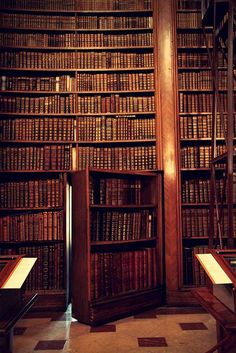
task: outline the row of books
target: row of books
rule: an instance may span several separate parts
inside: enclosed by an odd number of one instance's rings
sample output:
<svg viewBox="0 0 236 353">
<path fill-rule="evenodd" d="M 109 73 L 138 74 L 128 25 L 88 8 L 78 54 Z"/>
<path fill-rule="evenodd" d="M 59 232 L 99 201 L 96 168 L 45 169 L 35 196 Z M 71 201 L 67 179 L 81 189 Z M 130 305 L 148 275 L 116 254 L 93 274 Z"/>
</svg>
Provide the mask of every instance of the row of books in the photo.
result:
<svg viewBox="0 0 236 353">
<path fill-rule="evenodd" d="M 22 0 L 19 4 L 19 0 L 2 0 L 1 5 L 2 8 L 24 9 L 41 10 L 63 10 L 67 11 L 72 10 L 130 10 L 150 10 L 152 7 L 152 0 L 146 0 L 142 1 L 136 0 L 129 0 L 129 2 L 122 0 L 67 0 L 66 3 L 62 0 L 50 0 L 50 3 L 46 0 Z"/>
<path fill-rule="evenodd" d="M 45 211 L 43 212 L 17 213 L 11 214 L 4 216 L 0 216 L 0 241 L 5 242 L 36 241 L 63 240 L 63 211 Z"/>
<path fill-rule="evenodd" d="M 39 290 L 60 289 L 64 289 L 64 248 L 63 244 L 52 244 L 54 245 L 32 246 L 22 246 L 14 248 L 1 248 L 0 253 L 2 255 L 8 255 L 19 254 L 25 255 L 28 257 L 37 257 L 37 260 L 32 270 L 26 280 L 25 285 L 27 290 Z"/>
<path fill-rule="evenodd" d="M 177 12 L 176 17 L 177 15 L 177 27 L 182 28 L 201 28 L 201 13 L 199 12 L 186 12 L 188 13 L 182 12 Z"/>
<path fill-rule="evenodd" d="M 26 28 L 33 29 L 31 28 L 38 29 L 44 28 L 51 29 L 74 29 L 78 27 L 77 18 L 73 15 L 59 15 L 45 14 L 43 15 L 35 13 L 34 14 L 24 13 L 25 14 L 17 13 L 1 13 L 1 21 L 0 28 Z"/>
<path fill-rule="evenodd" d="M 154 233 L 153 224 L 154 219 L 154 215 L 152 211 L 146 210 L 134 211 L 130 212 L 118 211 L 96 211 L 92 210 L 90 218 L 90 227 L 91 241 L 124 241 L 131 240 L 150 239 Z"/>
<path fill-rule="evenodd" d="M 78 102 L 78 113 L 84 114 L 89 113 L 93 114 L 96 113 L 122 113 L 145 112 L 155 112 L 155 101 L 154 96 L 124 96 L 117 94 L 112 94 L 108 96 L 95 95 L 91 96 L 78 96 L 77 100 Z"/>
<path fill-rule="evenodd" d="M 75 6 L 78 1 L 76 0 L 67 0 L 66 2 L 63 0 L 49 0 L 51 1 L 43 0 L 21 0 L 20 2 L 17 0 L 2 0 L 1 3 L 1 8 L 18 9 L 22 9 L 43 10 L 74 10 Z"/>
<path fill-rule="evenodd" d="M 99 178 L 98 180 L 90 179 L 90 204 L 93 205 L 95 204 L 100 205 L 141 205 L 141 192 L 142 184 L 141 179 L 129 179 L 115 178 L 117 179 L 111 178 Z M 96 192 L 96 188 L 98 188 L 99 192 Z"/>
<path fill-rule="evenodd" d="M 205 114 L 207 115 L 179 116 L 180 138 L 184 139 L 199 138 L 212 138 L 212 114 Z M 227 120 L 227 115 L 223 113 L 223 119 L 222 123 L 219 115 L 217 115 L 216 122 L 216 138 L 220 138 L 224 137 L 222 126 Z M 234 132 L 236 136 L 236 119 L 234 114 Z"/>
<path fill-rule="evenodd" d="M 201 9 L 201 0 L 190 0 L 192 1 L 186 0 L 178 0 L 177 3 L 177 9 L 181 10 L 185 10 L 194 9 L 194 10 Z"/>
<path fill-rule="evenodd" d="M 212 47 L 212 34 L 210 33 L 206 33 L 204 36 L 203 33 L 178 33 L 177 36 L 177 46 L 180 47 L 205 47 L 207 42 L 208 46 Z"/>
<path fill-rule="evenodd" d="M 101 91 L 126 90 L 130 91 L 137 90 L 154 90 L 154 73 L 142 73 L 136 72 L 134 73 L 110 73 L 86 74 L 88 73 L 81 74 L 77 74 L 76 79 L 77 80 L 76 89 L 79 91 Z"/>
<path fill-rule="evenodd" d="M 119 116 L 109 117 L 103 116 L 91 117 L 93 116 L 84 117 L 82 116 L 76 119 L 76 137 L 78 141 L 106 141 L 129 140 L 150 139 L 154 139 L 156 134 L 155 129 L 155 119 L 151 117 L 140 118 L 135 115 L 128 115 L 126 116 Z"/>
<path fill-rule="evenodd" d="M 64 91 L 68 91 L 68 92 L 77 90 L 76 83 L 76 78 L 69 75 L 53 76 L 49 77 L 49 76 L 46 77 L 42 76 L 38 77 L 20 76 L 10 76 L 2 75 L 0 78 L 0 84 L 1 90 L 24 91 L 55 91 L 59 92 Z"/>
<path fill-rule="evenodd" d="M 72 118 L 68 117 L 65 118 L 61 117 L 42 117 L 38 118 L 33 116 L 32 118 L 26 118 L 24 117 L 4 119 L 0 120 L 0 140 L 3 141 L 9 140 L 38 141 L 74 141 L 74 125 L 76 120 Z"/>
<path fill-rule="evenodd" d="M 181 112 L 185 112 L 189 113 L 194 112 L 211 112 L 212 110 L 212 102 L 213 98 L 211 92 L 207 93 L 194 93 L 190 92 L 188 93 L 184 93 L 180 92 L 179 95 L 179 111 Z M 223 93 L 221 93 L 220 95 L 219 93 L 220 104 L 222 111 L 225 112 L 228 110 L 227 107 L 227 95 Z M 233 106 L 234 112 L 236 109 L 236 95 L 233 96 L 234 108 Z"/>
<path fill-rule="evenodd" d="M 179 84 L 179 88 L 181 89 L 185 89 L 189 90 L 194 89 L 208 89 L 212 90 L 213 89 L 213 85 L 212 72 L 209 70 L 205 70 L 197 72 L 191 71 L 183 72 L 179 72 L 178 76 Z M 218 89 L 227 89 L 227 71 L 219 71 L 218 74 L 218 79 L 219 84 Z M 234 88 L 236 88 L 236 84 L 234 80 Z"/>
<path fill-rule="evenodd" d="M 181 168 L 208 168 L 210 167 L 211 155 L 211 146 L 188 146 L 186 147 L 182 147 L 180 153 L 181 164 Z M 216 148 L 217 152 L 217 156 L 223 154 L 226 150 L 226 146 L 224 145 L 218 145 Z"/>
<path fill-rule="evenodd" d="M 73 48 L 80 49 L 78 48 L 109 47 L 128 47 L 153 46 L 153 37 L 152 33 L 135 33 L 117 34 L 95 33 L 63 33 L 59 34 L 47 33 L 26 33 L 28 32 L 19 33 L 15 30 L 10 32 L 4 32 L 0 33 L 0 41 L 4 47 L 10 46 L 17 47 L 41 47 L 49 49 L 55 47 L 62 48 Z"/>
<path fill-rule="evenodd" d="M 205 68 L 210 68 L 211 66 L 209 56 L 206 52 L 187 52 L 179 51 L 177 54 L 177 59 L 178 67 L 180 68 L 184 67 L 192 68 L 190 67 L 196 68 L 194 67 Z M 218 63 L 219 67 L 226 67 L 227 63 L 226 59 L 223 55 L 223 53 L 219 52 L 218 55 Z"/>
<path fill-rule="evenodd" d="M 22 113 L 45 114 L 60 114 L 60 113 L 64 114 L 75 113 L 75 95 L 71 94 L 66 96 L 56 95 L 52 95 L 36 97 L 26 96 L 6 96 L 4 95 L 0 96 L 0 100 L 1 112 L 10 113 Z"/>
<path fill-rule="evenodd" d="M 0 55 L 0 68 L 15 68 L 38 69 L 75 69 L 97 69 L 132 68 L 146 68 L 153 67 L 154 65 L 153 53 L 138 52 L 136 53 L 123 52 L 119 51 L 113 52 L 110 51 L 106 52 L 93 51 L 87 52 L 53 52 L 23 51 L 8 51 L 2 48 Z"/>
<path fill-rule="evenodd" d="M 195 237 L 209 237 L 210 227 L 210 217 L 209 208 L 183 208 L 182 211 L 182 224 L 183 236 L 184 238 Z M 227 237 L 228 225 L 228 212 L 227 208 L 223 209 L 221 221 L 222 236 Z M 236 237 L 236 210 L 233 210 L 233 236 Z M 214 222 L 214 226 L 217 230 L 217 222 L 215 217 Z"/>
<path fill-rule="evenodd" d="M 33 96 L 8 96 L 4 95 L 0 96 L 1 113 L 21 113 L 28 114 L 26 113 L 37 114 L 61 114 L 92 113 L 90 114 L 99 113 L 126 113 L 139 112 L 155 112 L 155 103 L 154 96 L 122 96 L 118 94 L 112 94 L 108 96 L 95 95 L 91 96 L 80 96 L 76 97 L 73 93 L 66 95 L 50 95 L 31 97 Z M 77 104 L 77 110 L 75 109 Z"/>
<path fill-rule="evenodd" d="M 210 179 L 186 179 L 182 181 L 182 202 L 185 203 L 209 203 L 210 201 Z M 216 188 L 217 198 L 222 201 L 223 196 L 224 180 L 222 179 L 216 179 Z M 233 190 L 233 197 L 236 202 L 236 190 Z M 227 200 L 227 192 L 223 200 L 225 203 Z"/>
<path fill-rule="evenodd" d="M 113 29 L 146 28 L 153 28 L 152 17 L 148 16 L 137 17 L 119 16 L 95 16 L 97 15 L 89 16 L 77 16 L 73 14 L 69 15 L 61 14 L 63 15 L 52 15 L 46 14 L 43 15 L 35 13 L 34 14 L 8 13 L 2 13 L 1 18 L 1 23 L 0 28 L 20 28 L 39 29 L 43 28 L 52 29 Z"/>
<path fill-rule="evenodd" d="M 91 295 L 92 299 L 99 299 L 103 297 L 107 297 L 112 296 L 129 291 L 150 288 L 157 286 L 158 280 L 156 270 L 157 263 L 156 252 L 155 248 L 146 248 L 138 250 L 119 252 L 95 253 L 91 254 L 91 281 L 92 285 L 91 290 Z"/>
<path fill-rule="evenodd" d="M 153 29 L 153 20 L 152 16 L 108 16 L 110 15 L 104 16 L 90 15 L 92 14 L 89 15 L 77 16 L 76 21 L 76 28 L 81 29 L 127 29 L 134 28 L 132 29 L 146 28 Z"/>
<path fill-rule="evenodd" d="M 28 207 L 32 208 L 43 207 L 63 207 L 63 186 L 64 186 L 62 178 L 56 179 L 50 178 L 52 179 L 34 179 L 30 180 L 10 181 L 0 182 L 0 208 L 21 208 Z"/>
<path fill-rule="evenodd" d="M 209 249 L 205 246 L 200 246 L 188 247 L 184 247 L 183 250 L 183 262 L 184 284 L 187 285 L 193 285 L 193 284 L 197 286 L 201 285 L 202 286 L 206 285 L 207 278 L 204 270 L 195 256 L 197 254 L 207 253 Z"/>
<path fill-rule="evenodd" d="M 107 147 L 102 148 L 94 147 L 80 147 L 78 150 L 78 169 L 81 170 L 86 168 L 86 166 L 97 168 L 105 169 L 128 170 L 141 170 L 156 169 L 156 146 L 136 146 L 134 147 L 113 147 L 115 148 Z"/>
<path fill-rule="evenodd" d="M 0 153 L 1 157 L 0 162 L 0 170 L 4 171 L 11 170 L 72 170 L 72 145 L 46 145 L 42 147 L 35 146 L 25 147 L 0 147 Z"/>
<path fill-rule="evenodd" d="M 77 9 L 80 10 L 151 10 L 152 8 L 152 0 L 146 0 L 142 1 L 136 0 L 129 0 L 127 3 L 127 0 L 76 0 Z"/>
<path fill-rule="evenodd" d="M 136 72 L 131 74 L 125 73 L 105 73 L 91 74 L 83 73 L 85 74 L 78 73 L 75 78 L 68 75 L 46 77 L 6 76 L 4 75 L 0 76 L 0 84 L 1 90 L 24 91 L 52 91 L 61 92 L 65 91 L 69 92 L 74 91 L 99 91 L 124 90 L 154 90 L 154 73 L 140 73 Z"/>
<path fill-rule="evenodd" d="M 135 115 L 126 116 L 116 116 L 112 117 L 102 116 L 82 116 L 75 119 L 69 117 L 65 118 L 55 117 L 51 118 L 47 117 L 37 118 L 38 117 L 26 118 L 12 118 L 0 120 L 0 137 L 1 141 L 11 140 L 32 141 L 105 141 L 122 140 L 155 139 L 155 119 L 147 117 L 145 118 L 140 118 Z"/>
</svg>

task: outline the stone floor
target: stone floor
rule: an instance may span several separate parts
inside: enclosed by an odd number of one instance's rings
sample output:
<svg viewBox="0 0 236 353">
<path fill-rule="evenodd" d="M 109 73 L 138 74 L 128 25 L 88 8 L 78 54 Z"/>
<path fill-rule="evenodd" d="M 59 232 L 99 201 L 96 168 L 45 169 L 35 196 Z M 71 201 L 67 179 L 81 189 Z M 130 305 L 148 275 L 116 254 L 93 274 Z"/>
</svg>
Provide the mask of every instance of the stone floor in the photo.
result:
<svg viewBox="0 0 236 353">
<path fill-rule="evenodd" d="M 71 318 L 71 312 L 69 307 L 66 313 L 29 313 L 17 323 L 14 331 L 13 352 L 16 353 L 54 353 L 59 352 L 82 353 L 204 353 L 216 343 L 215 321 L 211 316 L 201 310 L 170 308 L 161 308 L 112 322 L 102 326 L 92 327 L 79 323 Z"/>
</svg>

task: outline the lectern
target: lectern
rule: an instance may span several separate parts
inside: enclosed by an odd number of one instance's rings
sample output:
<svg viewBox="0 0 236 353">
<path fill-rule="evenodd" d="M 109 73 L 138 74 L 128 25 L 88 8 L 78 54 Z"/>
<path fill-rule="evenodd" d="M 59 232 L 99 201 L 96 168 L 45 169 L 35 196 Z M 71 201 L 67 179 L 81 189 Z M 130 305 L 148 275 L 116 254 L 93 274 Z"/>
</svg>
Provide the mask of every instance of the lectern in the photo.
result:
<svg viewBox="0 0 236 353">
<path fill-rule="evenodd" d="M 218 343 L 208 351 L 205 353 L 212 353 L 216 351 L 221 352 L 236 353 L 236 270 L 236 249 L 230 250 L 215 250 L 209 249 L 208 254 L 197 254 L 196 256 L 206 273 L 208 278 L 207 284 L 207 288 L 199 288 L 193 289 L 193 293 L 205 309 L 216 319 L 217 327 L 217 337 Z"/>
<path fill-rule="evenodd" d="M 16 323 L 34 303 L 37 297 L 37 292 L 29 297 L 25 296 L 24 283 L 36 260 L 36 258 L 29 258 L 17 255 L 10 256 L 0 256 L 0 353 L 12 353 L 12 345 L 13 329 Z"/>
</svg>

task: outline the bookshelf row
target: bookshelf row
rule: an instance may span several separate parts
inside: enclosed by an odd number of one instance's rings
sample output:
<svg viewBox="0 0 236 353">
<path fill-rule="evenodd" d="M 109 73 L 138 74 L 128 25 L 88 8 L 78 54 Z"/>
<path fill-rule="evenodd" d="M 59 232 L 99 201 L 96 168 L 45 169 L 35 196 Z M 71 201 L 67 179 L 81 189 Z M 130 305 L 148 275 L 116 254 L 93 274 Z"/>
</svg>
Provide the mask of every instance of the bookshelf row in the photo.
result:
<svg viewBox="0 0 236 353">
<path fill-rule="evenodd" d="M 1 246 L 0 255 L 26 254 L 30 257 L 37 257 L 37 260 L 25 283 L 26 290 L 41 290 L 64 289 L 64 244 L 51 244 L 53 245 L 33 246 L 28 247 L 26 246 L 18 246 L 14 248 L 2 247 Z"/>
<path fill-rule="evenodd" d="M 130 291 L 152 288 L 157 285 L 156 260 L 156 253 L 154 248 L 144 248 L 144 249 L 120 252 L 92 253 L 91 256 L 91 281 L 92 285 L 91 290 L 91 299 L 93 300 L 116 295 Z"/>
<path fill-rule="evenodd" d="M 84 48 L 102 48 L 127 47 L 131 48 L 147 46 L 153 46 L 153 37 L 152 33 L 131 33 L 117 34 L 95 33 L 63 33 L 59 34 L 49 33 L 29 33 L 21 32 L 23 33 L 13 32 L 17 30 L 12 28 L 12 32 L 7 33 L 4 32 L 0 33 L 0 41 L 4 47 L 46 48 L 50 50 L 56 48 L 71 50 L 72 49 L 76 50 Z"/>
<path fill-rule="evenodd" d="M 208 179 L 204 179 L 199 178 L 195 179 L 183 179 L 182 182 L 182 202 L 185 203 L 209 203 L 210 201 L 210 180 Z M 224 181 L 222 177 L 221 179 L 217 179 L 215 180 L 216 188 L 216 193 L 219 199 L 222 200 L 223 196 Z M 233 195 L 234 203 L 236 200 L 236 192 L 234 189 L 233 191 Z M 226 190 L 225 196 L 223 200 L 225 202 L 227 202 L 227 192 Z M 235 174 L 233 177 L 234 179 L 234 184 L 235 182 Z"/>
<path fill-rule="evenodd" d="M 205 237 L 208 239 L 209 235 L 210 220 L 209 207 L 207 208 L 182 208 L 182 218 L 183 236 L 184 238 Z M 227 208 L 223 209 L 221 222 L 222 226 L 222 236 L 227 237 L 228 223 L 227 212 Z M 234 210 L 233 223 L 233 230 L 234 228 L 233 234 L 235 234 L 236 228 L 236 210 Z M 217 230 L 217 223 L 215 217 L 215 226 Z"/>
<path fill-rule="evenodd" d="M 181 168 L 208 168 L 210 167 L 211 155 L 211 146 L 188 146 L 186 147 L 181 147 L 180 156 L 181 164 Z M 217 153 L 217 155 L 223 154 L 226 150 L 226 146 L 224 145 L 219 145 L 216 147 Z"/>
<path fill-rule="evenodd" d="M 198 51 L 194 51 L 192 47 L 191 51 L 188 50 L 187 52 L 187 48 L 179 48 L 178 51 L 177 56 L 177 60 L 178 68 L 187 68 L 191 69 L 192 68 L 196 68 L 203 69 L 210 68 L 210 60 L 208 54 L 205 52 L 199 52 L 200 49 L 198 47 Z M 219 52 L 218 63 L 220 67 L 226 67 L 226 60 L 221 52 L 220 54 Z"/>
<path fill-rule="evenodd" d="M 180 128 L 180 138 L 183 139 L 211 138 L 212 134 L 212 114 L 207 114 L 205 115 L 198 115 L 184 116 L 180 116 L 179 120 Z M 216 120 L 216 138 L 223 138 L 224 136 L 221 119 L 220 120 L 220 115 L 217 115 Z M 234 136 L 236 136 L 236 119 L 234 113 L 234 127 L 233 125 Z M 227 118 L 227 114 L 223 114 L 222 121 L 226 122 Z M 226 130 L 227 133 L 227 129 Z"/>
<path fill-rule="evenodd" d="M 61 92 L 65 92 L 102 91 L 111 91 L 154 90 L 154 73 L 142 73 L 136 72 L 134 73 L 101 73 L 95 74 L 81 73 L 77 73 L 75 78 L 67 75 L 48 77 L 33 77 L 19 76 L 15 77 L 11 76 L 0 76 L 0 86 L 2 91 L 6 90 L 9 91 L 27 91 L 31 93 L 39 91 Z"/>
<path fill-rule="evenodd" d="M 146 117 L 139 117 L 134 114 L 126 116 L 88 116 L 76 118 L 64 117 L 50 117 L 14 118 L 4 119 L 0 121 L 0 137 L 1 141 L 13 140 L 24 141 L 53 141 L 57 142 L 64 141 L 105 141 L 130 140 L 151 139 L 155 138 L 155 120 L 152 116 Z"/>
<path fill-rule="evenodd" d="M 19 9 L 45 10 L 60 11 L 75 11 L 73 10 L 89 11 L 104 10 L 108 11 L 117 10 L 148 10 L 152 8 L 152 0 L 147 0 L 141 1 L 131 0 L 127 3 L 126 1 L 122 0 L 85 0 L 70 0 L 65 3 L 63 0 L 50 0 L 50 2 L 46 1 L 34 0 L 22 0 L 20 3 L 16 0 L 3 0 L 1 4 L 2 8 Z"/>
<path fill-rule="evenodd" d="M 201 8 L 201 0 L 190 0 L 192 1 L 186 0 L 178 0 L 177 3 L 177 9 L 180 10 L 189 10 L 194 9 L 196 12 L 196 10 L 200 10 Z"/>
<path fill-rule="evenodd" d="M 0 147 L 0 153 L 2 157 L 0 165 L 0 170 L 5 171 L 31 171 L 70 170 L 74 169 L 74 165 L 72 165 L 72 145 L 46 145 L 42 147 L 5 147 Z M 156 169 L 156 146 L 115 147 L 114 148 L 108 147 L 101 148 L 99 147 L 85 147 L 81 146 L 78 150 L 77 156 L 78 162 L 77 168 L 80 170 L 88 166 L 96 168 L 121 170 Z"/>
<path fill-rule="evenodd" d="M 63 240 L 63 211 L 59 211 L 29 212 L 22 212 L 12 213 L 10 215 L 2 216 L 0 218 L 0 241 L 3 242 L 38 241 L 59 240 Z"/>
<path fill-rule="evenodd" d="M 38 14 L 2 13 L 1 18 L 1 23 L 0 28 L 14 28 L 41 29 L 43 28 L 48 30 L 51 29 L 55 30 L 60 29 L 128 29 L 132 28 L 136 29 L 147 28 L 153 28 L 152 17 L 150 16 L 144 16 L 140 17 L 136 16 L 100 16 L 91 14 L 86 16 L 84 15 L 72 15 L 68 16 L 67 14 L 57 15 L 46 15 L 48 16 Z"/>
<path fill-rule="evenodd" d="M 10 181 L 0 182 L 0 208 L 28 208 L 51 207 L 62 207 L 64 203 L 63 197 L 63 193 L 64 183 L 61 177 L 58 179 L 54 178 L 36 179 L 15 181 Z"/>
<path fill-rule="evenodd" d="M 178 33 L 177 36 L 177 43 L 178 47 L 190 47 L 188 48 L 196 47 L 204 47 L 206 46 L 206 42 L 207 40 L 208 46 L 212 47 L 212 35 L 211 33 L 207 33 L 204 35 L 201 33 Z"/>
<path fill-rule="evenodd" d="M 210 70 L 206 70 L 208 71 L 193 72 L 195 71 L 187 72 L 180 72 L 178 76 L 179 78 L 179 89 L 189 90 L 194 89 L 199 89 L 199 90 L 203 89 L 212 90 L 213 85 L 212 74 Z M 220 90 L 224 89 L 225 91 L 227 88 L 227 71 L 219 71 L 218 73 L 219 85 L 218 89 Z M 236 84 L 234 80 L 234 88 L 236 88 Z"/>
<path fill-rule="evenodd" d="M 153 237 L 154 231 L 154 216 L 153 211 L 143 209 L 139 211 L 108 211 L 101 210 L 95 211 L 94 209 L 91 213 L 90 225 L 91 241 L 125 241 L 132 240 L 149 239 Z"/>
<path fill-rule="evenodd" d="M 212 110 L 212 100 L 213 100 L 211 92 L 207 93 L 191 93 L 191 94 L 188 92 L 184 93 L 180 92 L 179 95 L 179 109 L 180 113 L 187 112 L 187 113 L 196 112 L 211 112 Z M 220 92 L 219 97 L 221 103 L 221 107 L 223 112 L 227 112 L 227 95 Z M 235 94 L 234 97 L 234 110 L 236 110 L 236 103 Z"/>
<path fill-rule="evenodd" d="M 186 29 L 195 28 L 201 28 L 201 12 L 199 11 L 195 11 L 197 12 L 177 12 L 177 27 L 180 28 L 188 28 Z"/>
<path fill-rule="evenodd" d="M 141 189 L 143 185 L 142 180 L 137 178 L 135 179 L 110 178 L 109 178 L 101 178 L 96 182 L 92 179 L 90 182 L 90 205 L 114 205 L 118 206 L 125 205 L 140 205 L 143 200 L 144 196 Z"/>
<path fill-rule="evenodd" d="M 103 169 L 126 170 L 151 170 L 156 169 L 156 146 L 140 146 L 138 147 L 128 147 L 130 148 L 118 147 L 111 148 L 109 147 L 105 148 L 91 147 L 80 147 L 78 151 L 78 161 L 79 165 L 78 170 L 85 169 L 87 165 L 93 168 Z"/>
<path fill-rule="evenodd" d="M 107 51 L 92 51 L 88 52 L 84 51 L 52 52 L 25 51 L 17 50 L 15 51 L 3 49 L 0 53 L 0 67 L 3 68 L 36 69 L 57 70 L 55 69 L 65 70 L 72 69 L 76 70 L 81 69 L 117 69 L 122 68 L 126 69 L 137 68 L 143 68 L 148 67 L 153 68 L 154 64 L 153 52 L 123 52 L 119 50 L 115 52 Z"/>
<path fill-rule="evenodd" d="M 83 114 L 88 113 L 94 114 L 109 113 L 122 113 L 145 112 L 151 112 L 155 111 L 154 96 L 123 96 L 119 94 L 113 94 L 106 96 L 97 95 L 89 96 L 77 96 L 77 102 L 74 94 L 68 94 L 67 96 L 55 95 L 42 96 L 38 97 L 22 96 L 6 96 L 4 95 L 0 96 L 1 111 L 2 113 L 47 114 L 67 114 L 71 113 L 74 114 L 79 113 Z"/>
<path fill-rule="evenodd" d="M 2 157 L 0 161 L 0 171 L 15 170 L 56 170 L 72 170 L 72 145 L 46 145 L 42 147 L 36 147 L 32 146 L 26 147 L 0 147 L 0 154 Z"/>
</svg>

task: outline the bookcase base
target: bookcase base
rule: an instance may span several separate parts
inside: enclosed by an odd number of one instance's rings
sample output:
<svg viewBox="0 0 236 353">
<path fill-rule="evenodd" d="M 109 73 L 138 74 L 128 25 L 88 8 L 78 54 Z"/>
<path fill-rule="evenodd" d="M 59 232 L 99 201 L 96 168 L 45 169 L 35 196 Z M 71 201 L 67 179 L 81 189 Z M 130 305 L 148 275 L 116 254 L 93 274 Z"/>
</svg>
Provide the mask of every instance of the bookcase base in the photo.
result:
<svg viewBox="0 0 236 353">
<path fill-rule="evenodd" d="M 104 300 L 90 305 L 88 318 L 82 318 L 79 313 L 73 313 L 73 306 L 72 309 L 72 316 L 80 322 L 94 326 L 106 323 L 142 312 L 146 310 L 160 306 L 164 304 L 165 296 L 163 289 L 156 288 L 149 290 L 125 295 L 114 298 Z"/>
</svg>

